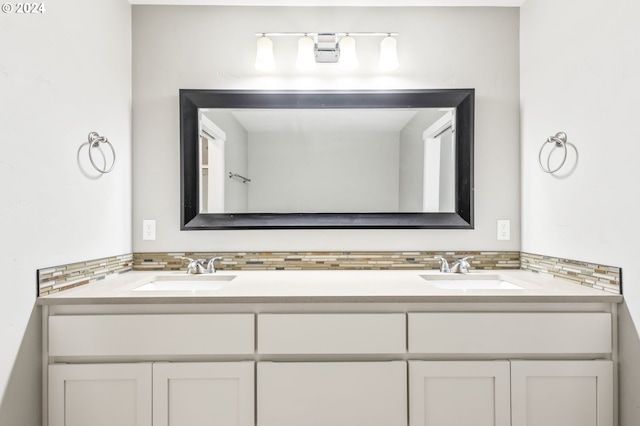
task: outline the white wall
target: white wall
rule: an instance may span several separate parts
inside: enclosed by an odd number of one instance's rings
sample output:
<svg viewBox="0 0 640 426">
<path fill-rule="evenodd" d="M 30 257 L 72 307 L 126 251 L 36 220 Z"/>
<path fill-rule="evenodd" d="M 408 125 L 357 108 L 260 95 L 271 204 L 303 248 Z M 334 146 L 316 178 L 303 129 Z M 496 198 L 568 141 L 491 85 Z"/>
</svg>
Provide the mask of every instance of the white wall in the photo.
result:
<svg viewBox="0 0 640 426">
<path fill-rule="evenodd" d="M 640 28 L 637 23 L 640 12 L 640 2 L 633 0 L 528 0 L 521 9 L 521 27 L 522 245 L 523 251 L 602 263 L 622 267 L 625 304 L 621 308 L 621 341 L 621 425 L 637 424 L 640 416 L 640 345 L 635 324 L 640 324 L 640 264 L 637 259 L 640 230 L 638 226 L 640 168 L 637 163 L 640 155 L 637 97 L 640 92 Z M 565 131 L 578 152 L 578 161 L 573 172 L 567 175 L 575 164 L 574 155 L 562 173 L 565 177 L 556 177 L 543 173 L 537 165 L 538 150 L 547 137 L 559 131 Z"/>
<path fill-rule="evenodd" d="M 249 186 L 249 211 L 274 213 L 289 212 L 397 212 L 399 207 L 399 136 L 398 132 L 328 131 L 316 132 L 249 132 L 249 175 L 252 180 Z"/>
<path fill-rule="evenodd" d="M 448 249 L 519 250 L 519 244 L 519 73 L 518 38 L 519 12 L 518 8 L 417 8 L 203 7 L 133 6 L 134 90 L 134 206 L 133 237 L 134 251 L 219 250 L 413 250 Z M 476 88 L 475 167 L 475 230 L 364 230 L 218 231 L 180 232 L 178 92 L 179 88 L 236 89 L 313 89 Z M 388 74 L 379 73 L 376 68 L 378 39 L 357 39 L 361 68 L 350 73 L 325 68 L 306 73 L 295 71 L 296 39 L 283 37 L 274 40 L 278 72 L 266 75 L 254 70 L 256 31 L 346 31 L 398 31 L 399 70 Z M 511 219 L 513 240 L 505 242 L 496 240 L 496 219 Z M 157 219 L 157 241 L 141 240 L 142 219 Z"/>
<path fill-rule="evenodd" d="M 2 271 L 0 307 L 0 425 L 41 425 L 41 360 L 39 308 L 35 307 L 36 293 L 36 270 L 45 267 L 131 252 L 131 10 L 126 0 L 67 0 L 60 2 L 45 2 L 46 12 L 39 15 L 0 14 L 0 201 L 0 267 Z M 88 178 L 81 169 L 88 166 L 86 147 L 82 150 L 79 165 L 77 153 L 91 131 L 106 135 L 117 150 L 117 164 L 111 173 L 98 179 Z"/>
</svg>

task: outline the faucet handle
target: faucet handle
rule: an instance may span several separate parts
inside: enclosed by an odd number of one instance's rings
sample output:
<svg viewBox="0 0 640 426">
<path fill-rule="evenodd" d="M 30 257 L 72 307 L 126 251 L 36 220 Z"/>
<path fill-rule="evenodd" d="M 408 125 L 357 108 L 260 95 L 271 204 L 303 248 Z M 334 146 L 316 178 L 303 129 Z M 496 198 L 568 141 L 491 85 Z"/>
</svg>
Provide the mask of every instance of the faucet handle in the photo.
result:
<svg viewBox="0 0 640 426">
<path fill-rule="evenodd" d="M 433 258 L 436 259 L 440 261 L 440 272 L 445 273 L 451 272 L 447 261 L 444 257 L 438 255 Z"/>
<path fill-rule="evenodd" d="M 188 257 L 180 257 L 180 258 L 189 262 L 187 267 L 189 268 L 191 267 L 195 267 L 195 265 L 197 262 L 198 261 Z"/>
<path fill-rule="evenodd" d="M 469 261 L 468 263 L 468 259 L 471 259 L 475 256 L 468 256 L 459 259 L 455 261 L 452 267 L 452 271 L 455 267 L 461 273 L 468 273 L 469 271 L 470 266 L 471 266 Z"/>
<path fill-rule="evenodd" d="M 209 260 L 207 264 L 207 271 L 210 273 L 215 273 L 216 271 L 215 262 L 223 260 L 223 257 L 214 257 Z"/>
<path fill-rule="evenodd" d="M 189 263 L 187 267 L 187 273 L 190 274 L 199 274 L 203 272 L 203 268 L 202 263 L 205 260 L 199 259 L 194 259 L 186 257 L 182 257 L 182 259 L 186 259 Z"/>
</svg>

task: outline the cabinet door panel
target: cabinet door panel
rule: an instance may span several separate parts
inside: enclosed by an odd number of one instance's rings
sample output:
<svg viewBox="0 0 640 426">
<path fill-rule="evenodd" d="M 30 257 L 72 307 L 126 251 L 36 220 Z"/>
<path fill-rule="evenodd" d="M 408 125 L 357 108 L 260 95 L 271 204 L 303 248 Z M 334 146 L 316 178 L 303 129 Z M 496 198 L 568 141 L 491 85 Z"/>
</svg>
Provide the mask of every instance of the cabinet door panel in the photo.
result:
<svg viewBox="0 0 640 426">
<path fill-rule="evenodd" d="M 512 361 L 512 408 L 513 426 L 543 426 L 552 425 L 575 426 L 613 426 L 613 370 L 612 361 L 601 361 Z"/>
<path fill-rule="evenodd" d="M 510 398 L 509 361 L 409 361 L 409 417 L 411 426 L 510 426 Z"/>
<path fill-rule="evenodd" d="M 274 363 L 268 362 L 258 363 L 257 374 L 257 417 L 259 426 L 405 426 L 407 421 L 407 406 L 406 363 L 402 361 L 392 362 L 292 362 Z"/>
<path fill-rule="evenodd" d="M 254 362 L 221 362 L 217 363 L 154 363 L 153 382 L 154 393 L 153 399 L 154 426 L 179 426 L 183 425 L 196 426 L 248 426 L 254 424 Z"/>
<path fill-rule="evenodd" d="M 49 366 L 49 426 L 151 426 L 151 364 L 125 364 L 53 365 Z"/>
</svg>

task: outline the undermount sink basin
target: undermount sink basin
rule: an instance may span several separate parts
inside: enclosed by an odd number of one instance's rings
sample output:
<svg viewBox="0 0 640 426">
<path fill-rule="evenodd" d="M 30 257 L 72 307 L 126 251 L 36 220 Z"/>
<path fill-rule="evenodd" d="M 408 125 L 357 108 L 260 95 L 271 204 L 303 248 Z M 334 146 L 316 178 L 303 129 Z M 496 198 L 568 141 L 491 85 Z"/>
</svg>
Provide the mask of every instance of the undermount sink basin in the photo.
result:
<svg viewBox="0 0 640 426">
<path fill-rule="evenodd" d="M 151 281 L 132 290 L 134 291 L 209 291 L 221 289 L 232 280 L 235 278 L 235 275 L 224 275 L 204 274 L 202 275 L 187 275 L 165 276 L 157 276 Z"/>
<path fill-rule="evenodd" d="M 457 290 L 508 290 L 521 289 L 523 288 L 507 281 L 497 280 L 446 280 L 440 281 L 434 280 L 429 283 L 439 288 Z"/>
<path fill-rule="evenodd" d="M 421 275 L 421 277 L 437 288 L 453 290 L 519 290 L 524 288 L 503 279 L 499 275 L 481 274 L 474 275 L 472 274 L 443 274 L 441 275 Z"/>
</svg>

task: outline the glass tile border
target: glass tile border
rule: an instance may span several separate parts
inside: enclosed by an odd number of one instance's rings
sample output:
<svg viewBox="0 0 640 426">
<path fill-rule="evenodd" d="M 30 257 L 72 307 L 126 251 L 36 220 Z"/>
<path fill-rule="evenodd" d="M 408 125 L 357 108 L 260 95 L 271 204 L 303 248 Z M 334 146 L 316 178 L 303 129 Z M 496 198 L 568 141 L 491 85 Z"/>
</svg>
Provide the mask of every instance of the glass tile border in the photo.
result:
<svg viewBox="0 0 640 426">
<path fill-rule="evenodd" d="M 622 268 L 594 263 L 567 259 L 544 255 L 521 252 L 521 269 L 553 277 L 566 279 L 574 282 L 577 284 L 594 288 L 616 294 L 622 294 Z"/>
<path fill-rule="evenodd" d="M 40 269 L 37 270 L 38 296 L 43 296 L 72 288 L 100 280 L 110 275 L 124 273 L 133 270 L 133 253 L 106 257 L 92 260 L 84 261 Z"/>
<path fill-rule="evenodd" d="M 218 266 L 220 270 L 409 270 L 438 269 L 440 265 L 434 256 L 443 256 L 449 260 L 467 256 L 474 256 L 470 259 L 472 270 L 520 269 L 569 280 L 575 283 L 616 294 L 622 294 L 622 268 L 517 251 L 404 251 L 384 252 L 368 251 L 294 252 L 186 252 L 144 252 L 124 254 L 41 269 L 37 271 L 38 296 L 43 296 L 103 279 L 109 275 L 125 273 L 133 270 L 144 271 L 173 271 L 186 270 L 187 261 L 183 257 L 202 258 L 223 257 Z"/>
<path fill-rule="evenodd" d="M 473 269 L 480 270 L 503 269 L 519 269 L 520 265 L 519 252 L 477 251 L 403 251 L 401 252 L 202 252 L 134 253 L 134 270 L 145 270 L 156 271 L 167 270 L 174 271 L 186 269 L 187 261 L 183 258 L 206 259 L 217 257 L 223 257 L 216 267 L 221 270 L 412 270 L 439 269 L 439 262 L 433 257 L 437 255 L 443 256 L 451 261 L 459 257 L 474 256 L 470 261 Z"/>
</svg>

